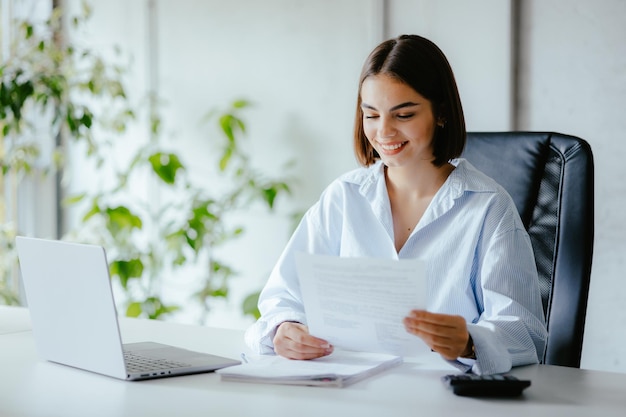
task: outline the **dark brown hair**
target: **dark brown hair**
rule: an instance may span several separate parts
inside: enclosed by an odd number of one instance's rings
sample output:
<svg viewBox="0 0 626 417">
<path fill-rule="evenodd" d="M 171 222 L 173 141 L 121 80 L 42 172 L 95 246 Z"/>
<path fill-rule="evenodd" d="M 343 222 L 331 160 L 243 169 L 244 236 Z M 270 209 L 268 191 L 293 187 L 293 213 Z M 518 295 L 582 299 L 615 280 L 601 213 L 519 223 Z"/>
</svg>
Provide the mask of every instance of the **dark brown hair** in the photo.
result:
<svg viewBox="0 0 626 417">
<path fill-rule="evenodd" d="M 441 166 L 450 160 L 460 156 L 465 144 L 466 130 L 462 106 L 453 72 L 447 59 L 441 50 L 432 41 L 417 35 L 402 35 L 382 43 L 372 51 L 364 63 L 359 82 L 354 133 L 354 147 L 357 160 L 366 167 L 372 164 L 380 157 L 366 138 L 363 128 L 363 113 L 361 107 L 361 90 L 364 80 L 370 76 L 382 74 L 395 78 L 409 86 L 431 102 L 435 120 L 444 123 L 443 127 L 437 125 L 433 139 L 434 165 Z"/>
</svg>

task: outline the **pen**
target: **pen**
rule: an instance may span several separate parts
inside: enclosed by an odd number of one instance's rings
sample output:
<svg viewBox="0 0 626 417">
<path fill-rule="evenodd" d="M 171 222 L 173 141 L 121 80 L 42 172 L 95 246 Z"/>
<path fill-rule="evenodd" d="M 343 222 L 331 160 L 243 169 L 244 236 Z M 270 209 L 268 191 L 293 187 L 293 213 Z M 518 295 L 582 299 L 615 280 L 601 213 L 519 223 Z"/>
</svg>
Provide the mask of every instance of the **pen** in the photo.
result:
<svg viewBox="0 0 626 417">
<path fill-rule="evenodd" d="M 241 353 L 240 356 L 242 360 L 244 363 L 248 363 L 248 361 L 247 357 L 245 353 Z"/>
</svg>

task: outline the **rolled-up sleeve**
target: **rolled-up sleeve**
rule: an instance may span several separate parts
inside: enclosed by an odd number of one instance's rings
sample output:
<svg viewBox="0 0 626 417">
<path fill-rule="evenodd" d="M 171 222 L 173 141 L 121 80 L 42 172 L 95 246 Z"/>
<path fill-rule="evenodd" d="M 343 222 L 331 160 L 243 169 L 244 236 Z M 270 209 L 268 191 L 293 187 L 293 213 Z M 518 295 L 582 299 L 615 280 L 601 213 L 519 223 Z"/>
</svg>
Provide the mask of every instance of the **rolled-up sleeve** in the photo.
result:
<svg viewBox="0 0 626 417">
<path fill-rule="evenodd" d="M 537 363 L 543 353 L 547 334 L 534 258 L 530 239 L 519 223 L 512 227 L 504 226 L 504 230 L 497 229 L 490 238 L 484 238 L 480 243 L 478 249 L 481 261 L 475 281 L 475 294 L 481 313 L 476 322 L 468 324 L 468 330 L 474 342 L 476 359 L 471 368 L 475 374 L 489 374 L 505 372 L 518 365 Z M 506 215 L 501 222 L 509 220 Z"/>
</svg>

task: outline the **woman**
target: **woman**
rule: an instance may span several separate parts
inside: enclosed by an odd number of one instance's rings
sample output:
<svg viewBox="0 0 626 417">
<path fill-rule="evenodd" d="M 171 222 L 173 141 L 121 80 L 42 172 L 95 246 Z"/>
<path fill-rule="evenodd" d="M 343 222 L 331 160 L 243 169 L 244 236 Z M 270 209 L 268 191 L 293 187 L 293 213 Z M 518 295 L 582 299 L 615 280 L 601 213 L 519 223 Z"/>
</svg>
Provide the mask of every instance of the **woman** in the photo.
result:
<svg viewBox="0 0 626 417">
<path fill-rule="evenodd" d="M 419 258 L 426 261 L 429 293 L 428 310 L 409 311 L 403 322 L 406 331 L 420 338 L 434 351 L 461 369 L 483 374 L 506 372 L 513 366 L 537 363 L 545 345 L 546 331 L 534 259 L 530 241 L 510 196 L 496 183 L 460 158 L 466 135 L 463 112 L 454 76 L 446 57 L 434 43 L 416 35 L 405 35 L 381 43 L 367 58 L 360 77 L 355 124 L 354 145 L 357 158 L 363 166 L 338 178 L 322 194 L 319 201 L 308 210 L 283 252 L 259 298 L 261 317 L 246 333 L 247 344 L 260 353 L 275 353 L 291 359 L 310 359 L 330 354 L 333 348 L 328 342 L 308 334 L 294 258 L 297 251 L 346 257 Z"/>
</svg>

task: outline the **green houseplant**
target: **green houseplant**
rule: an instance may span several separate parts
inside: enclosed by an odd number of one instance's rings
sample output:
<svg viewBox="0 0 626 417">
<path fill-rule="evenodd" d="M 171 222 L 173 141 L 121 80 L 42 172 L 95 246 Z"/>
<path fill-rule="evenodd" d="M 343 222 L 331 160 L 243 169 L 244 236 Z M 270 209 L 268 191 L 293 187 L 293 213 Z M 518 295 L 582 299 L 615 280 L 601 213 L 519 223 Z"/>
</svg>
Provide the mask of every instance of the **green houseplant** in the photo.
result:
<svg viewBox="0 0 626 417">
<path fill-rule="evenodd" d="M 59 173 L 65 163 L 65 150 L 71 141 L 85 143 L 88 155 L 98 155 L 97 143 L 91 131 L 96 123 L 96 111 L 90 103 L 96 102 L 116 110 L 110 112 L 106 123 L 117 132 L 124 130 L 128 121 L 135 117 L 129 107 L 120 78 L 122 67 L 107 64 L 101 57 L 92 51 L 66 42 L 62 28 L 62 15 L 60 9 L 55 9 L 47 21 L 36 24 L 29 21 L 14 21 L 15 30 L 8 55 L 2 57 L 0 64 L 0 222 L 2 229 L 0 236 L 0 302 L 7 304 L 20 304 L 15 252 L 13 244 L 17 229 L 19 211 L 16 205 L 18 189 L 23 182 Z M 71 30 L 78 30 L 89 16 L 91 10 L 85 5 L 82 15 L 71 20 Z"/>
<path fill-rule="evenodd" d="M 216 154 L 217 173 L 213 181 L 222 184 L 218 192 L 212 194 L 204 187 L 193 183 L 179 154 L 165 149 L 155 140 L 138 150 L 126 169 L 117 174 L 118 181 L 110 188 L 75 196 L 70 199 L 72 203 L 89 200 L 87 212 L 83 218 L 82 228 L 93 227 L 97 236 L 109 247 L 116 248 L 110 260 L 112 276 L 118 280 L 125 295 L 126 315 L 158 318 L 181 307 L 167 302 L 160 292 L 166 270 L 174 277 L 177 269 L 183 269 L 191 264 L 202 263 L 193 298 L 201 307 L 199 322 L 203 321 L 211 307 L 211 299 L 229 296 L 229 279 L 238 272 L 218 256 L 217 249 L 224 244 L 242 235 L 244 228 L 228 220 L 231 215 L 258 203 L 272 211 L 279 196 L 291 190 L 288 181 L 270 179 L 254 168 L 249 156 L 241 145 L 246 133 L 246 125 L 241 115 L 250 104 L 244 100 L 237 100 L 224 110 L 210 113 L 208 120 L 217 123 L 219 135 L 210 139 Z M 133 176 L 147 174 L 166 197 L 160 201 L 148 200 L 143 201 L 137 195 L 123 204 L 119 203 L 132 187 Z M 143 228 L 146 223 L 150 224 L 150 231 Z"/>
<path fill-rule="evenodd" d="M 217 134 L 207 139 L 213 144 L 217 180 L 223 185 L 217 194 L 209 194 L 205 188 L 194 183 L 180 154 L 161 141 L 161 119 L 153 107 L 149 109 L 150 140 L 136 148 L 121 167 L 111 164 L 119 150 L 120 138 L 130 123 L 140 119 L 130 104 L 123 81 L 124 70 L 118 66 L 112 66 L 88 49 L 81 49 L 61 37 L 61 11 L 56 9 L 40 31 L 31 23 L 21 22 L 15 49 L 16 54 L 2 64 L 1 120 L 2 136 L 2 173 L 20 180 L 34 173 L 57 172 L 65 167 L 68 147 L 75 144 L 83 148 L 93 168 L 109 179 L 67 196 L 63 205 L 80 215 L 80 222 L 64 237 L 85 242 L 103 244 L 107 249 L 111 273 L 121 292 L 120 303 L 127 315 L 158 319 L 183 307 L 167 300 L 163 293 L 164 276 L 176 276 L 175 271 L 192 267 L 197 277 L 191 298 L 200 308 L 199 322 L 209 313 L 212 299 L 229 297 L 229 279 L 238 272 L 219 257 L 218 248 L 245 233 L 244 228 L 229 220 L 230 215 L 257 203 L 272 211 L 280 195 L 290 193 L 289 181 L 271 179 L 255 169 L 242 145 L 247 129 L 243 116 L 250 103 L 238 99 L 224 109 L 210 113 L 207 121 L 217 127 Z M 38 161 L 41 145 L 38 138 L 29 138 L 29 118 L 43 113 L 51 115 L 44 122 L 51 132 L 55 145 L 53 155 L 44 166 Z M 2 274 L 1 296 L 5 303 L 18 303 L 15 269 Z M 2 264 L 14 266 L 13 240 L 17 230 L 4 231 L 1 244 L 10 249 L 1 253 L 8 260 Z M 144 185 L 145 180 L 163 198 L 151 199 L 135 191 Z M 90 8 L 84 5 L 83 15 L 70 21 L 76 30 L 89 18 Z M 106 113 L 97 111 L 106 107 Z"/>
</svg>

